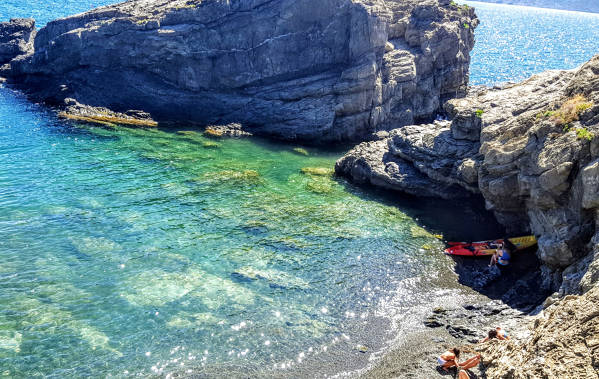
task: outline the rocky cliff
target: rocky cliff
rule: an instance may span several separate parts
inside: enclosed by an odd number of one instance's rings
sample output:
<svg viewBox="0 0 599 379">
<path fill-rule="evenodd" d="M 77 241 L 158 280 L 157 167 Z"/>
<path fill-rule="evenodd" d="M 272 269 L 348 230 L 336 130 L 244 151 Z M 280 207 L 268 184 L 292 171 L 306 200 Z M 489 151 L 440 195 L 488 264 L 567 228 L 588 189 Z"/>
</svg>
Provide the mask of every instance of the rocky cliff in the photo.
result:
<svg viewBox="0 0 599 379">
<path fill-rule="evenodd" d="M 449 100 L 444 107 L 451 121 L 439 121 L 429 124 L 408 126 L 380 134 L 378 140 L 360 144 L 337 162 L 336 171 L 354 180 L 414 194 L 449 198 L 457 196 L 483 196 L 487 206 L 512 233 L 534 233 L 539 239 L 538 255 L 543 265 L 546 287 L 556 291 L 561 285 L 561 293 L 579 293 L 589 290 L 599 278 L 599 243 L 597 216 L 599 208 L 599 98 L 599 55 L 577 70 L 569 71 L 552 71 L 537 75 L 521 83 L 494 89 L 472 89 L 466 98 Z"/>
<path fill-rule="evenodd" d="M 34 50 L 27 56 L 20 56 L 1 72 L 16 84 L 28 89 L 31 96 L 60 105 L 66 97 L 87 105 L 105 107 L 120 112 L 135 109 L 143 110 L 159 121 L 197 122 L 207 124 L 238 122 L 256 132 L 286 139 L 300 139 L 318 142 L 361 138 L 373 132 L 433 119 L 443 100 L 463 90 L 468 81 L 469 53 L 473 46 L 473 31 L 478 22 L 472 8 L 458 6 L 446 0 L 237 0 L 134 0 L 51 22 L 36 35 Z"/>
<path fill-rule="evenodd" d="M 11 19 L 10 22 L 0 22 L 0 66 L 6 64 L 16 57 L 22 55 L 32 52 L 34 39 L 36 34 L 35 29 L 35 22 L 31 19 Z"/>
<path fill-rule="evenodd" d="M 560 378 L 599 378 L 599 287 L 596 286 L 584 295 L 580 296 L 570 295 L 548 307 L 532 323 L 527 338 L 504 341 L 493 340 L 476 348 L 482 353 L 485 377 L 491 379 Z"/>
</svg>

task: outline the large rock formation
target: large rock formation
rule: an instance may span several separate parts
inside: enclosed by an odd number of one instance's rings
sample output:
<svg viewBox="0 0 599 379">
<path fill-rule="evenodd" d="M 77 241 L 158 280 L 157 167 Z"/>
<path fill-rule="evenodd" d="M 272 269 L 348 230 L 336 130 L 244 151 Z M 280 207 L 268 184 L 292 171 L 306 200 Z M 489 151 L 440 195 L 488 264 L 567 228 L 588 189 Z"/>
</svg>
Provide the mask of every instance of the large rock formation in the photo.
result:
<svg viewBox="0 0 599 379">
<path fill-rule="evenodd" d="M 479 192 L 476 186 L 477 178 L 476 162 L 471 158 L 477 154 L 480 144 L 466 140 L 457 140 L 453 138 L 450 128 L 451 123 L 447 121 L 436 121 L 430 124 L 412 125 L 393 130 L 389 133 L 378 133 L 382 138 L 375 141 L 365 142 L 355 147 L 336 163 L 336 173 L 350 177 L 355 183 L 366 183 L 419 196 L 449 198 L 466 197 Z"/>
<path fill-rule="evenodd" d="M 599 236 L 597 226 L 599 206 L 599 83 L 599 55 L 579 69 L 571 71 L 552 71 L 537 75 L 521 83 L 498 89 L 474 88 L 466 98 L 449 100 L 444 107 L 452 121 L 406 127 L 391 131 L 386 138 L 359 145 L 337 162 L 337 172 L 360 182 L 365 182 L 415 194 L 434 194 L 446 198 L 468 194 L 484 197 L 487 206 L 510 231 L 520 233 L 533 232 L 539 239 L 538 254 L 545 270 L 546 286 L 556 290 L 560 284 L 562 293 L 582 292 L 588 290 L 599 278 Z M 400 175 L 411 171 L 416 171 L 417 175 Z"/>
<path fill-rule="evenodd" d="M 52 22 L 40 30 L 35 40 L 35 53 L 12 61 L 9 74 L 13 82 L 23 85 L 36 97 L 60 105 L 65 98 L 72 98 L 83 104 L 106 107 L 119 112 L 135 109 L 143 110 L 158 120 L 210 123 L 238 122 L 261 133 L 287 139 L 302 139 L 317 142 L 360 138 L 373 132 L 431 119 L 436 115 L 442 100 L 462 91 L 468 80 L 469 54 L 474 42 L 473 31 L 478 22 L 472 8 L 458 6 L 446 0 L 213 0 L 133 0 Z"/>
</svg>

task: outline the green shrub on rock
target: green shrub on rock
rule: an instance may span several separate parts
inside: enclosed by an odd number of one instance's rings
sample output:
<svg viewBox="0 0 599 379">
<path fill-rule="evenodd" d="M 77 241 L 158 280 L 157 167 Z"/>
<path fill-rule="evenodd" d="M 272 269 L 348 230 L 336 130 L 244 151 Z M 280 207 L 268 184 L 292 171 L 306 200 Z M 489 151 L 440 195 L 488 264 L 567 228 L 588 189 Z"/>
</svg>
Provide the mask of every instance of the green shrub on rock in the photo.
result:
<svg viewBox="0 0 599 379">
<path fill-rule="evenodd" d="M 584 128 L 577 128 L 576 130 L 577 138 L 580 139 L 585 139 L 589 141 L 590 141 L 595 137 L 594 133 L 590 132 L 588 129 Z"/>
<path fill-rule="evenodd" d="M 542 120 L 546 119 L 558 126 L 562 126 L 565 132 L 569 131 L 572 122 L 579 120 L 579 116 L 586 110 L 592 107 L 593 103 L 588 101 L 584 96 L 579 94 L 568 99 L 556 110 L 547 110 L 536 115 L 537 120 Z"/>
</svg>

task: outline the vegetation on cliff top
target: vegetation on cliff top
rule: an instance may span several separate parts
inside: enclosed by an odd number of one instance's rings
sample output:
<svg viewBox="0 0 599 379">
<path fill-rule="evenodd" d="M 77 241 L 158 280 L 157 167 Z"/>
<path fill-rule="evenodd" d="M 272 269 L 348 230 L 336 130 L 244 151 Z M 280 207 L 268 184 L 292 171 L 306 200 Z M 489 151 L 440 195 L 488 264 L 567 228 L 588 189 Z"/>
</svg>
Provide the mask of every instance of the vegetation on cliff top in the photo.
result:
<svg viewBox="0 0 599 379">
<path fill-rule="evenodd" d="M 558 109 L 548 110 L 538 113 L 536 117 L 537 120 L 548 120 L 557 126 L 561 126 L 564 132 L 569 132 L 572 128 L 572 123 L 579 120 L 581 114 L 585 111 L 595 105 L 584 96 L 579 94 L 568 98 Z M 585 128 L 575 128 L 577 138 L 591 140 L 594 138 L 594 134 Z"/>
<path fill-rule="evenodd" d="M 548 119 L 557 125 L 566 127 L 575 121 L 578 121 L 581 113 L 593 106 L 593 103 L 588 101 L 583 95 L 579 94 L 566 100 L 558 109 L 548 110 L 537 114 L 537 119 Z"/>
</svg>

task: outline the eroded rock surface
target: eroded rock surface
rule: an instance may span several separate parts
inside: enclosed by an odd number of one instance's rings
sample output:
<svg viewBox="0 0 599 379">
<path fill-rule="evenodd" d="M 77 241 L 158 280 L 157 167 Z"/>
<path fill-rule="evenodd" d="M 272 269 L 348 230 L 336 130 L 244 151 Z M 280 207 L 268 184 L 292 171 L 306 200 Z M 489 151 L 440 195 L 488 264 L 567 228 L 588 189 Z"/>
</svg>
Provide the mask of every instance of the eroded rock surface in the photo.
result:
<svg viewBox="0 0 599 379">
<path fill-rule="evenodd" d="M 400 129 L 393 132 L 393 136 L 374 141 L 365 142 L 352 149 L 343 159 L 338 161 L 336 165 L 336 172 L 348 174 L 353 181 L 361 184 L 365 183 L 392 190 L 397 190 L 417 196 L 450 198 L 467 197 L 469 193 L 459 186 L 455 185 L 449 181 L 445 182 L 435 181 L 399 155 L 393 153 L 395 147 L 394 142 L 396 138 L 400 141 L 404 134 L 404 130 Z M 411 130 L 421 128 L 421 126 L 410 126 Z M 444 124 L 434 124 L 439 128 L 443 128 Z"/>
<path fill-rule="evenodd" d="M 35 40 L 35 52 L 27 57 L 12 60 L 9 74 L 13 82 L 24 85 L 34 97 L 59 104 L 67 97 L 84 104 L 123 112 L 129 109 L 141 109 L 157 120 L 202 122 L 207 125 L 238 122 L 260 133 L 287 139 L 300 139 L 318 142 L 361 138 L 374 132 L 432 119 L 440 107 L 441 101 L 463 90 L 468 81 L 469 53 L 474 44 L 473 31 L 478 22 L 472 8 L 460 7 L 445 0 L 248 0 L 228 1 L 174 0 L 134 0 L 51 22 L 40 30 Z"/>
<path fill-rule="evenodd" d="M 490 379 L 500 378 L 505 379 L 534 378 L 599 378 L 599 286 L 595 287 L 583 296 L 570 295 L 549 307 L 532 323 L 530 337 L 508 341 L 494 340 L 478 347 L 482 354 L 486 377 Z"/>
<path fill-rule="evenodd" d="M 456 186 L 474 195 L 479 194 L 484 197 L 487 206 L 512 233 L 524 234 L 531 231 L 538 237 L 539 245 L 538 255 L 543 265 L 547 287 L 556 290 L 563 282 L 562 293 L 577 293 L 588 290 L 599 278 L 599 268 L 594 258 L 598 255 L 597 214 L 599 206 L 599 55 L 580 68 L 570 71 L 550 71 L 532 77 L 524 82 L 497 89 L 474 88 L 466 98 L 449 100 L 443 107 L 453 121 L 405 127 L 390 132 L 388 137 L 376 142 L 376 149 L 370 141 L 357 146 L 337 163 L 337 172 L 358 182 L 385 183 L 385 187 L 414 194 L 427 193 L 443 184 L 454 185 L 437 192 L 438 196 L 448 198 L 463 192 L 453 190 Z M 394 172 L 386 169 L 391 161 L 399 161 L 405 172 L 415 169 L 417 181 L 411 181 L 409 177 L 399 181 L 392 181 Z M 420 190 L 413 184 L 407 192 L 403 183 L 423 184 Z M 376 172 L 376 181 L 372 180 L 371 172 Z"/>
<path fill-rule="evenodd" d="M 0 66 L 1 66 L 9 62 L 16 57 L 25 54 L 31 53 L 33 50 L 33 42 L 36 34 L 35 29 L 35 21 L 32 19 L 12 19 L 8 22 L 0 22 Z"/>
</svg>

